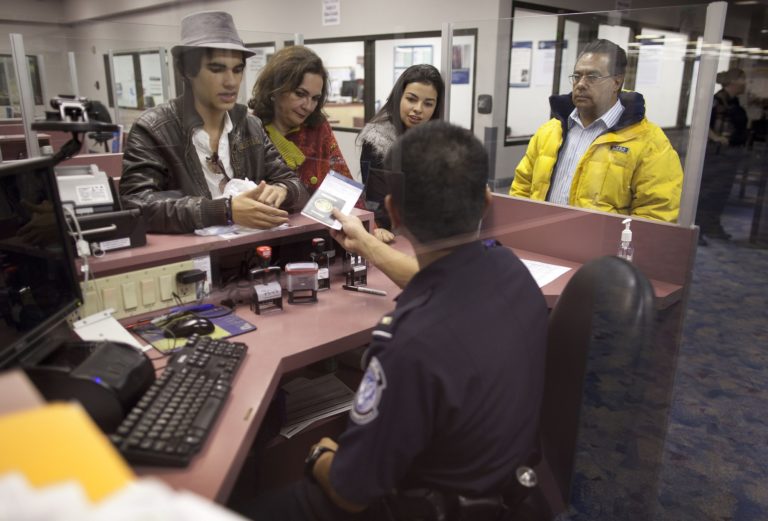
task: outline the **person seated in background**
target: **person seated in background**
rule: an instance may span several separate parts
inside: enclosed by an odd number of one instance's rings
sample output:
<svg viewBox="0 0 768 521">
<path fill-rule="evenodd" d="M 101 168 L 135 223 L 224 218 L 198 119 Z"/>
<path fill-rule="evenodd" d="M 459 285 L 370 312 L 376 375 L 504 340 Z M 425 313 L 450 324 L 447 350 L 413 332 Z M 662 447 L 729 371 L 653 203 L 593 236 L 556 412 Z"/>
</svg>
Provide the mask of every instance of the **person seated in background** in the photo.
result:
<svg viewBox="0 0 768 521">
<path fill-rule="evenodd" d="M 478 239 L 479 224 L 491 197 L 487 185 L 490 161 L 482 144 L 469 130 L 437 120 L 408 131 L 391 146 L 386 162 L 395 185 L 384 201 L 392 222 L 413 244 L 419 268 L 398 298 L 395 310 L 382 318 L 373 331 L 365 373 L 356 394 L 347 427 L 337 442 L 325 437 L 311 449 L 306 468 L 307 477 L 284 490 L 266 494 L 240 510 L 256 520 L 435 519 L 497 519 L 503 507 L 500 497 L 515 490 L 517 468 L 528 463 L 537 448 L 537 423 L 543 387 L 547 310 L 543 295 L 526 268 L 510 249 Z M 342 245 L 351 249 L 362 236 L 369 237 L 356 217 L 345 217 L 343 231 L 335 234 Z M 458 504 L 459 496 L 488 500 L 483 512 L 463 510 Z M 412 506 L 425 517 L 410 516 Z"/>
<path fill-rule="evenodd" d="M 352 177 L 323 109 L 328 96 L 328 74 L 320 57 L 307 47 L 297 45 L 283 48 L 275 53 L 261 72 L 254 86 L 248 105 L 255 115 L 264 123 L 267 134 L 289 167 L 295 170 L 304 187 L 312 194 L 331 170 L 348 178 Z"/>
<path fill-rule="evenodd" d="M 442 108 L 445 86 L 439 71 L 431 65 L 421 64 L 411 66 L 403 72 L 394 85 L 386 102 L 359 134 L 358 140 L 362 146 L 360 162 L 361 166 L 361 176 L 366 188 L 365 194 L 366 206 L 375 213 L 375 220 L 378 227 L 374 235 L 385 243 L 393 240 L 389 218 L 383 204 L 384 199 L 388 192 L 386 182 L 374 171 L 382 168 L 384 158 L 397 138 L 410 129 L 431 120 L 442 118 Z"/>
<path fill-rule="evenodd" d="M 286 165 L 264 131 L 261 122 L 247 111 L 247 107 L 236 103 L 246 59 L 254 53 L 243 46 L 229 13 L 208 11 L 190 14 L 181 21 L 182 43 L 171 49 L 177 71 L 184 83 L 183 95 L 143 113 L 132 126 L 124 153 L 120 192 L 125 208 L 141 208 L 149 232 L 184 233 L 215 225 L 237 224 L 253 228 L 270 228 L 287 222 L 288 211 L 300 210 L 309 197 L 295 174 Z M 227 183 L 234 178 L 251 180 L 259 184 L 255 188 L 231 198 L 221 197 Z"/>
<path fill-rule="evenodd" d="M 530 141 L 525 155 L 516 168 L 509 195 L 676 223 L 678 216 L 683 175 L 679 158 L 663 131 L 645 118 L 645 104 L 641 93 L 621 91 L 627 62 L 626 52 L 611 41 L 601 39 L 588 44 L 580 54 L 572 75 L 573 89 L 571 94 L 550 96 L 551 109 L 555 117 L 540 127 Z"/>
</svg>

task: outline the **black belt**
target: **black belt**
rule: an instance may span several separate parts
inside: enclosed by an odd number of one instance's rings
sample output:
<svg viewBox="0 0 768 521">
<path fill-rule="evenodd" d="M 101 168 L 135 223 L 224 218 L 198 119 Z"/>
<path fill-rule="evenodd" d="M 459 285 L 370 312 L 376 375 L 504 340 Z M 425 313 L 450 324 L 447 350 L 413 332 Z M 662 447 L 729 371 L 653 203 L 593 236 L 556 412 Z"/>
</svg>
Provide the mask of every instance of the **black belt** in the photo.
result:
<svg viewBox="0 0 768 521">
<path fill-rule="evenodd" d="M 400 491 L 388 497 L 385 501 L 388 507 L 392 520 L 397 521 L 498 521 L 508 509 L 502 495 L 471 497 L 425 488 Z"/>
</svg>

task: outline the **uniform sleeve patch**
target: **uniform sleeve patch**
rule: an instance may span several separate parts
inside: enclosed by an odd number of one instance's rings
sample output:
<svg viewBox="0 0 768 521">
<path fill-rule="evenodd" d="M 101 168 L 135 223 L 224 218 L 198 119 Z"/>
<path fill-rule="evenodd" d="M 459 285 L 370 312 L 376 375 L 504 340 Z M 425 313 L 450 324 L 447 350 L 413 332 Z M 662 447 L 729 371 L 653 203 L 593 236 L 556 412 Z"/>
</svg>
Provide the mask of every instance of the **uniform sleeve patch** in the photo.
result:
<svg viewBox="0 0 768 521">
<path fill-rule="evenodd" d="M 378 406 L 382 398 L 384 389 L 386 388 L 386 379 L 383 368 L 376 357 L 372 357 L 369 363 L 356 394 L 353 406 L 350 412 L 350 416 L 353 422 L 360 425 L 368 424 L 378 416 Z"/>
</svg>

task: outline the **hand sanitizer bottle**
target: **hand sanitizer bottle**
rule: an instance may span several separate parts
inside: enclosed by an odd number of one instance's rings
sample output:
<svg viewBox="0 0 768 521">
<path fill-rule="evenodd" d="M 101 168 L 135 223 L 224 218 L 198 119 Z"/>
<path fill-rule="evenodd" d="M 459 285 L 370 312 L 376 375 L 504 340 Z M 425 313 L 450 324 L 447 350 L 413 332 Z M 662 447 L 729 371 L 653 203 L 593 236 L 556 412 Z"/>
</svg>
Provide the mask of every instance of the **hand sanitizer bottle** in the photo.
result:
<svg viewBox="0 0 768 521">
<path fill-rule="evenodd" d="M 631 262 L 633 259 L 634 248 L 631 244 L 632 238 L 632 232 L 630 228 L 631 219 L 627 218 L 621 222 L 625 225 L 625 230 L 622 230 L 620 244 L 617 256 Z"/>
</svg>

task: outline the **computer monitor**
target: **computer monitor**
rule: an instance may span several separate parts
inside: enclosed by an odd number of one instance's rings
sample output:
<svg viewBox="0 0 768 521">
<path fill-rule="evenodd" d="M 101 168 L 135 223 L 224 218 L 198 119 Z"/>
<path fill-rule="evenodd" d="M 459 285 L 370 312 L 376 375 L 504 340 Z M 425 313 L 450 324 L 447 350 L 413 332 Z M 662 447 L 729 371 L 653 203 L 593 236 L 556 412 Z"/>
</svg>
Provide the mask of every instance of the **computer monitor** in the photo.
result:
<svg viewBox="0 0 768 521">
<path fill-rule="evenodd" d="M 46 157 L 13 162 L 0 163 L 0 370 L 13 366 L 33 364 L 55 349 L 63 338 L 59 336 L 67 330 L 61 327 L 66 318 L 78 305 L 82 298 L 78 277 L 76 273 L 73 249 L 74 242 L 69 235 L 62 211 L 51 158 Z"/>
<path fill-rule="evenodd" d="M 353 99 L 358 99 L 358 93 L 359 87 L 358 83 L 354 80 L 343 80 L 340 91 L 340 95 L 344 97 L 349 97 Z"/>
</svg>

